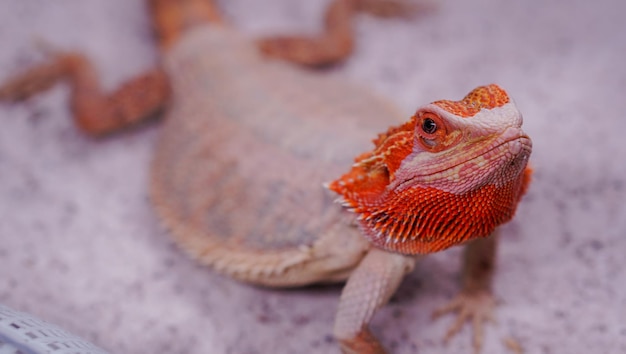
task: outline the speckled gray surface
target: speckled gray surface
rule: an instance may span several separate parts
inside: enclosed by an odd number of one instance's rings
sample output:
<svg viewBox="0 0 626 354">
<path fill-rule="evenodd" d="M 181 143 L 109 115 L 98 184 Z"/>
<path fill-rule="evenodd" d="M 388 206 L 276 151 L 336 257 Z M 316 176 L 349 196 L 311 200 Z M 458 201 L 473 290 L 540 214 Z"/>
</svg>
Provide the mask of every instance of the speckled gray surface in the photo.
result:
<svg viewBox="0 0 626 354">
<path fill-rule="evenodd" d="M 501 302 L 497 311 L 498 325 L 487 326 L 485 353 L 506 353 L 502 339 L 515 337 L 528 353 L 626 353 L 626 223 L 626 68 L 626 29 L 624 1 L 547 1 L 447 0 L 436 3 L 435 10 L 413 20 L 382 20 L 364 16 L 358 19 L 358 49 L 356 55 L 332 73 L 366 85 L 393 99 L 406 112 L 437 98 L 459 98 L 474 86 L 495 81 L 508 89 L 524 114 L 526 130 L 534 140 L 532 163 L 536 171 L 534 182 L 514 221 L 505 226 L 494 288 Z M 340 286 L 283 291 L 251 287 L 223 278 L 193 263 L 177 250 L 159 227 L 147 200 L 147 167 L 159 128 L 157 123 L 101 142 L 85 138 L 72 126 L 67 107 L 67 87 L 61 85 L 23 104 L 0 106 L 0 303 L 45 318 L 115 353 L 315 353 L 338 352 L 330 334 Z M 143 2 L 136 0 L 0 0 L 0 81 L 43 58 L 36 44 L 40 39 L 55 47 L 83 51 L 94 60 L 108 89 L 155 63 L 156 55 Z M 458 291 L 459 248 L 427 257 L 406 280 L 392 302 L 376 316 L 371 328 L 394 353 L 469 353 L 470 332 L 467 327 L 445 347 L 440 341 L 452 317 L 431 322 L 430 313 Z M 252 35 L 316 30 L 325 1 L 229 1 L 225 9 L 237 25 Z"/>
</svg>

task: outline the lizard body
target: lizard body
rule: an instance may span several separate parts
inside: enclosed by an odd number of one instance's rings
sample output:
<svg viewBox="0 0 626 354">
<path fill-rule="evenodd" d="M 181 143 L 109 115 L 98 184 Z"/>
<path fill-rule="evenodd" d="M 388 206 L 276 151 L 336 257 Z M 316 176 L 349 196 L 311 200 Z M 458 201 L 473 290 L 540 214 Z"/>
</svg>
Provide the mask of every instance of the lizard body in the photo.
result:
<svg viewBox="0 0 626 354">
<path fill-rule="evenodd" d="M 334 194 L 321 186 L 340 174 L 359 152 L 367 148 L 372 132 L 401 121 L 401 115 L 387 102 L 361 89 L 303 71 L 288 64 L 261 57 L 250 41 L 234 31 L 215 26 L 207 26 L 193 31 L 170 50 L 166 62 L 174 96 L 157 151 L 153 172 L 152 195 L 160 214 L 183 247 L 202 261 L 238 278 L 266 285 L 296 286 L 313 282 L 345 279 L 370 247 L 350 221 L 352 216 L 333 205 Z M 333 244 L 342 239 L 340 247 L 319 247 L 314 244 Z"/>
<path fill-rule="evenodd" d="M 521 129 L 521 115 L 505 91 L 495 85 L 479 87 L 459 101 L 438 101 L 421 107 L 407 122 L 390 104 L 363 89 L 303 71 L 260 55 L 253 43 L 225 26 L 210 0 L 151 0 L 152 13 L 162 48 L 164 68 L 151 72 L 108 96 L 100 94 L 93 71 L 84 57 L 75 54 L 59 55 L 57 62 L 35 69 L 0 88 L 0 99 L 22 98 L 47 87 L 59 77 L 69 77 L 74 90 L 73 105 L 79 127 L 96 136 L 134 123 L 158 110 L 163 99 L 171 94 L 163 130 L 154 159 L 150 192 L 157 213 L 178 244 L 200 262 L 237 279 L 262 285 L 289 287 L 321 282 L 347 281 L 337 310 L 334 333 L 345 353 L 383 353 L 383 347 L 367 328 L 372 317 L 389 299 L 420 256 L 472 240 L 466 248 L 463 292 L 438 314 L 458 310 L 459 316 L 447 337 L 453 334 L 470 318 L 475 330 L 474 348 L 481 348 L 481 324 L 490 318 L 494 303 L 490 290 L 496 247 L 495 228 L 512 217 L 531 176 L 526 166 L 531 150 L 530 140 Z M 282 38 L 259 43 L 263 52 L 307 64 L 325 64 L 350 52 L 349 26 L 342 22 L 357 2 L 371 6 L 373 1 L 336 0 L 326 19 L 328 41 Z M 315 58 L 305 49 L 322 43 L 322 56 Z M 333 202 L 338 198 L 345 208 Z"/>
</svg>

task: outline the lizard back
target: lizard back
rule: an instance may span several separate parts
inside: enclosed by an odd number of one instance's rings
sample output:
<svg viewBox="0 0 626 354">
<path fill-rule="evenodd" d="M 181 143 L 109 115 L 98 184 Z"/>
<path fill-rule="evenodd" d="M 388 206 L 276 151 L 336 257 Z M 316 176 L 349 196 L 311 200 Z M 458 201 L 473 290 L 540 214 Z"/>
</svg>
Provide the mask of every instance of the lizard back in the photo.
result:
<svg viewBox="0 0 626 354">
<path fill-rule="evenodd" d="M 371 139 L 390 125 L 401 122 L 401 116 L 390 104 L 356 87 L 273 60 L 262 57 L 252 43 L 234 31 L 215 26 L 207 26 L 193 31 L 172 49 L 166 60 L 166 67 L 171 78 L 173 95 L 153 165 L 152 195 L 157 211 L 180 245 L 205 262 L 220 268 L 219 259 L 230 259 L 220 269 L 230 273 L 240 257 L 253 268 L 279 257 L 285 268 L 306 261 L 306 249 L 323 238 L 340 237 L 359 246 L 347 246 L 342 252 L 363 252 L 362 236 L 344 210 L 333 202 L 337 196 L 323 187 L 354 162 L 354 157 L 370 148 Z"/>
</svg>

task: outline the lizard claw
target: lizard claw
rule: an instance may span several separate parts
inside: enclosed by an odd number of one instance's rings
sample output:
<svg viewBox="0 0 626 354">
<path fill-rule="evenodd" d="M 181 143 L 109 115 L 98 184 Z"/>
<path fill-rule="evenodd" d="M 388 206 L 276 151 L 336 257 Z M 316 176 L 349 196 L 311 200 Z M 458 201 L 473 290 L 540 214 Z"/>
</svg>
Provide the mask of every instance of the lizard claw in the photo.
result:
<svg viewBox="0 0 626 354">
<path fill-rule="evenodd" d="M 473 330 L 473 345 L 475 353 L 479 353 L 481 349 L 483 341 L 483 325 L 487 322 L 495 323 L 495 319 L 493 316 L 493 312 L 496 302 L 492 294 L 487 291 L 469 293 L 463 292 L 457 296 L 446 305 L 434 311 L 433 318 L 437 318 L 448 313 L 457 313 L 457 318 L 444 337 L 444 342 L 448 342 L 453 336 L 457 334 L 466 321 L 471 321 L 471 325 Z"/>
</svg>

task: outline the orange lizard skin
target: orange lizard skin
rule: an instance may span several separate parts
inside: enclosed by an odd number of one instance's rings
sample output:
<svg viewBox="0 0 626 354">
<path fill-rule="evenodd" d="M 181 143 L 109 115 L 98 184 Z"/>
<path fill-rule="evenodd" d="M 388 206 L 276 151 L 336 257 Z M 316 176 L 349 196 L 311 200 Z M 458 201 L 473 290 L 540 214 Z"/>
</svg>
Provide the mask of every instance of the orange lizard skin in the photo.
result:
<svg viewBox="0 0 626 354">
<path fill-rule="evenodd" d="M 442 250 L 475 237 L 486 237 L 499 225 L 510 220 L 514 215 L 518 202 L 528 186 L 531 170 L 526 166 L 531 149 L 531 142 L 521 129 L 504 121 L 489 120 L 494 109 L 513 114 L 517 112 L 505 91 L 494 84 L 477 88 L 460 101 L 436 101 L 419 109 L 407 123 L 390 129 L 374 140 L 375 148 L 370 152 L 360 155 L 350 171 L 327 186 L 342 196 L 342 203 L 359 216 L 359 223 L 365 236 L 380 248 L 405 254 L 424 254 Z M 481 137 L 471 131 L 472 127 L 465 123 L 475 123 L 485 119 L 485 125 L 478 125 Z"/>
</svg>

